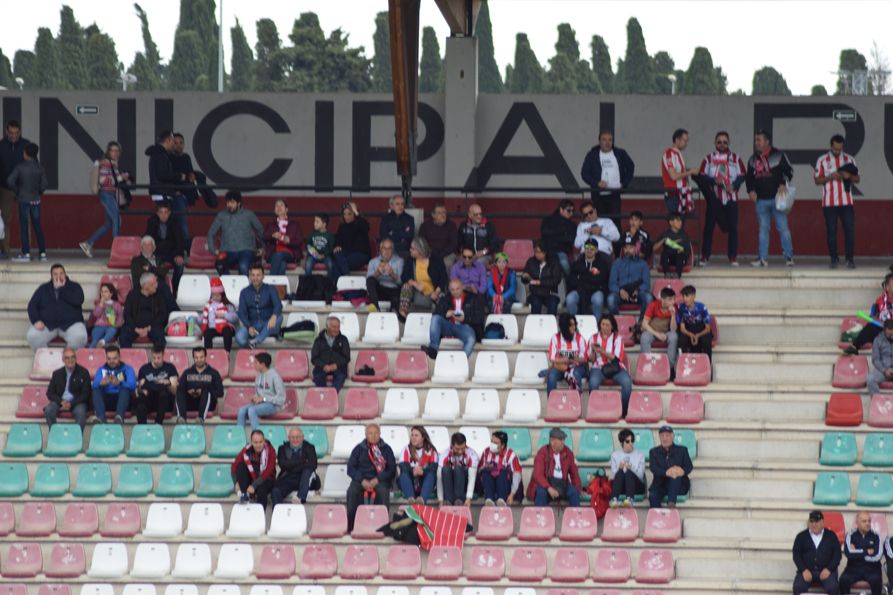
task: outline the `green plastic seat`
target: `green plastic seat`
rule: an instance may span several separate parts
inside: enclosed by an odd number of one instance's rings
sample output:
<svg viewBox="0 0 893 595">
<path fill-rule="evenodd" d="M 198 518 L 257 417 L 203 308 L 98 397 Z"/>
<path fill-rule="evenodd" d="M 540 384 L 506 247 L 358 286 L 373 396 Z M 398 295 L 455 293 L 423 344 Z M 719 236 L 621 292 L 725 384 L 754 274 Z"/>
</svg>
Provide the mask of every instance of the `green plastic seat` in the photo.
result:
<svg viewBox="0 0 893 595">
<path fill-rule="evenodd" d="M 116 497 L 144 497 L 151 493 L 154 484 L 153 477 L 150 465 L 145 463 L 127 463 L 122 465 L 119 471 L 117 485 L 114 492 Z"/>
<path fill-rule="evenodd" d="M 582 431 L 578 448 L 575 452 L 578 461 L 595 462 L 609 461 L 614 447 L 612 435 L 610 430 L 606 428 L 589 428 Z"/>
<path fill-rule="evenodd" d="M 268 426 L 259 426 L 258 429 L 263 432 L 265 437 L 274 447 L 276 449 L 287 440 L 286 433 L 286 427 L 282 425 L 270 425 Z M 246 437 L 243 441 L 243 446 L 248 443 Z"/>
<path fill-rule="evenodd" d="M 206 445 L 205 438 L 205 431 L 203 426 L 181 424 L 174 427 L 171 440 L 171 445 L 167 453 L 168 457 L 179 458 L 194 458 L 202 456 L 205 450 Z"/>
<path fill-rule="evenodd" d="M 191 465 L 179 464 L 166 464 L 162 466 L 157 487 L 154 493 L 160 497 L 173 497 L 177 498 L 189 496 L 193 492 L 194 486 L 194 478 Z"/>
<path fill-rule="evenodd" d="M 301 425 L 301 429 L 304 435 L 304 439 L 314 445 L 318 458 L 322 458 L 328 453 L 329 449 L 328 439 L 326 430 L 324 426 L 312 425 Z M 278 449 L 278 445 L 273 442 L 274 446 Z"/>
<path fill-rule="evenodd" d="M 647 464 L 648 463 L 650 450 L 655 446 L 654 436 L 651 430 L 647 428 L 629 428 L 633 431 L 635 438 L 635 448 L 643 453 Z"/>
<path fill-rule="evenodd" d="M 857 456 L 857 447 L 855 434 L 850 432 L 826 432 L 821 443 L 820 464 L 834 466 L 850 466 L 856 463 Z"/>
<path fill-rule="evenodd" d="M 851 496 L 851 490 L 850 481 L 847 473 L 843 472 L 820 472 L 817 476 L 814 488 L 813 503 L 817 505 L 845 505 L 849 503 Z"/>
<path fill-rule="evenodd" d="M 163 453 L 165 446 L 164 430 L 162 426 L 155 424 L 143 424 L 134 426 L 131 436 L 130 444 L 126 454 L 128 457 L 151 458 L 159 457 Z"/>
<path fill-rule="evenodd" d="M 674 444 L 687 447 L 691 461 L 694 461 L 697 457 L 697 441 L 693 430 L 685 428 L 674 429 Z"/>
<path fill-rule="evenodd" d="M 549 433 L 552 429 L 551 427 L 547 427 L 541 429 L 537 446 L 537 451 L 547 444 L 549 443 Z M 565 433 L 567 437 L 565 443 L 566 446 L 574 450 L 573 441 L 573 436 L 570 428 L 566 427 L 559 428 Z"/>
<path fill-rule="evenodd" d="M 871 433 L 866 436 L 863 449 L 862 464 L 871 467 L 888 467 L 893 466 L 893 436 L 885 433 Z"/>
<path fill-rule="evenodd" d="M 79 426 L 75 424 L 65 424 L 57 423 L 50 428 L 48 435 L 46 448 L 44 450 L 44 455 L 48 457 L 73 457 L 80 453 L 83 448 L 83 439 L 81 430 Z"/>
<path fill-rule="evenodd" d="M 6 445 L 3 451 L 3 455 L 7 457 L 33 457 L 41 451 L 43 438 L 39 424 L 13 424 L 8 431 L 6 441 Z"/>
<path fill-rule="evenodd" d="M 50 498 L 57 497 L 61 497 L 68 493 L 70 486 L 70 478 L 68 465 L 64 463 L 44 463 L 37 466 L 35 473 L 34 484 L 30 491 L 31 496 Z"/>
<path fill-rule="evenodd" d="M 857 487 L 856 504 L 860 506 L 881 506 L 886 507 L 893 504 L 893 479 L 889 473 L 863 473 L 860 477 Z"/>
<path fill-rule="evenodd" d="M 85 454 L 89 457 L 116 457 L 122 453 L 124 449 L 124 437 L 123 426 L 118 424 L 106 424 L 92 427 L 88 448 Z"/>
<path fill-rule="evenodd" d="M 197 496 L 204 498 L 221 498 L 232 494 L 234 490 L 234 483 L 231 477 L 230 466 L 227 464 L 208 464 L 203 466 L 200 478 L 200 484 L 196 492 Z"/>
<path fill-rule="evenodd" d="M 240 429 L 233 425 L 228 424 L 226 425 L 219 425 L 215 427 L 209 452 L 209 456 L 213 458 L 219 458 L 230 459 L 234 458 L 245 445 L 246 443 L 244 430 Z"/>
<path fill-rule="evenodd" d="M 532 456 L 532 444 L 529 430 L 525 427 L 513 427 L 509 428 L 501 428 L 508 436 L 508 444 L 522 462 Z"/>
<path fill-rule="evenodd" d="M 108 464 L 100 463 L 90 463 L 81 465 L 78 471 L 75 488 L 72 492 L 76 497 L 105 497 L 112 489 L 112 477 L 110 468 Z"/>
<path fill-rule="evenodd" d="M 0 496 L 5 497 L 18 497 L 28 491 L 29 483 L 29 477 L 26 465 L 22 463 L 0 463 L 0 477 L 3 481 L 0 481 Z"/>
<path fill-rule="evenodd" d="M 580 476 L 582 488 L 581 494 L 581 501 L 588 502 L 592 499 L 587 491 L 590 483 L 590 477 L 595 474 L 598 467 L 590 467 L 588 466 L 584 467 L 580 466 L 578 470 Z"/>
</svg>

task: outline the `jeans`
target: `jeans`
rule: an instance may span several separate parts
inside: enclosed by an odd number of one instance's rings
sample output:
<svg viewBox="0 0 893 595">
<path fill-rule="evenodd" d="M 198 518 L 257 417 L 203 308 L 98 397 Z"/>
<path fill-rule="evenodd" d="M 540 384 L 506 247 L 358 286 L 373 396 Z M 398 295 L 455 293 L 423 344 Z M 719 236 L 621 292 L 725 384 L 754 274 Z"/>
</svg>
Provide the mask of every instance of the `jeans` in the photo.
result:
<svg viewBox="0 0 893 595">
<path fill-rule="evenodd" d="M 552 499 L 547 489 L 542 487 L 537 487 L 535 491 L 535 506 L 548 506 Z M 580 495 L 579 491 L 575 486 L 568 484 L 566 492 L 566 496 L 570 507 L 579 507 L 580 503 Z"/>
<path fill-rule="evenodd" d="M 262 403 L 251 404 L 240 407 L 237 413 L 237 420 L 236 425 L 240 428 L 244 428 L 246 421 L 246 417 L 250 420 L 251 430 L 252 432 L 258 428 L 259 424 L 259 418 L 264 417 L 268 417 L 276 414 L 281 408 L 269 402 L 260 402 Z"/>
<path fill-rule="evenodd" d="M 312 373 L 312 379 L 315 386 L 320 387 L 327 387 L 327 376 L 330 374 L 326 372 L 320 367 L 318 366 L 313 368 Z M 332 386 L 335 388 L 336 392 L 340 392 L 347 378 L 347 369 L 338 369 L 331 373 L 333 379 Z"/>
<path fill-rule="evenodd" d="M 190 247 L 190 238 L 188 230 L 187 211 L 189 202 L 187 197 L 182 194 L 176 194 L 172 200 L 172 213 L 175 224 L 179 225 L 184 239 L 185 246 Z"/>
<path fill-rule="evenodd" d="M 101 192 L 99 195 L 99 200 L 105 214 L 105 219 L 102 225 L 88 238 L 87 243 L 93 246 L 107 231 L 111 230 L 112 238 L 119 236 L 121 218 L 119 207 L 117 201 L 116 193 L 112 192 Z"/>
<path fill-rule="evenodd" d="M 272 503 L 274 507 L 278 504 L 282 503 L 290 493 L 296 491 L 299 498 L 302 504 L 306 502 L 315 473 L 315 471 L 310 469 L 302 469 L 304 470 L 282 474 L 276 480 L 273 488 L 271 494 Z"/>
<path fill-rule="evenodd" d="M 70 326 L 66 329 L 60 329 L 62 328 L 37 330 L 34 326 L 30 326 L 26 334 L 26 339 L 32 350 L 36 350 L 42 347 L 47 347 L 50 342 L 57 337 L 61 337 L 67 346 L 77 350 L 87 345 L 88 338 L 86 328 L 81 321 Z"/>
<path fill-rule="evenodd" d="M 247 276 L 249 267 L 252 263 L 255 257 L 255 252 L 251 250 L 245 250 L 234 252 L 227 252 L 226 257 L 216 261 L 215 265 L 218 275 L 225 275 L 229 273 L 230 269 L 234 266 L 238 266 L 239 274 Z"/>
<path fill-rule="evenodd" d="M 654 298 L 649 289 L 645 293 L 639 292 L 639 301 L 640 307 L 639 320 L 641 320 L 645 311 Z M 607 306 L 610 313 L 614 314 L 618 313 L 621 300 L 619 293 L 610 293 L 607 297 Z"/>
<path fill-rule="evenodd" d="M 849 262 L 854 261 L 854 208 L 851 204 L 846 206 L 828 207 L 823 207 L 823 213 L 826 225 L 827 243 L 831 261 L 836 263 L 838 259 L 837 230 L 837 223 L 839 218 L 842 223 L 844 235 L 845 258 Z"/>
<path fill-rule="evenodd" d="M 669 503 L 675 503 L 679 495 L 687 493 L 686 485 L 688 484 L 686 476 L 671 478 L 665 476 L 661 477 L 653 477 L 651 488 L 649 492 L 649 500 L 651 508 L 656 508 L 660 507 L 663 498 L 667 497 Z"/>
<path fill-rule="evenodd" d="M 867 378 L 868 396 L 872 396 L 880 393 L 880 383 L 890 381 L 883 373 L 872 366 L 869 371 Z"/>
<path fill-rule="evenodd" d="M 724 206 L 718 206 L 715 208 L 720 208 L 724 210 L 727 222 L 728 233 L 727 250 L 729 261 L 736 260 L 737 256 L 738 240 L 738 214 L 739 210 L 737 201 L 731 201 Z M 716 225 L 716 221 L 712 209 L 707 209 L 706 213 L 702 239 L 701 258 L 708 261 L 712 253 L 713 232 Z"/>
<path fill-rule="evenodd" d="M 531 309 L 530 314 L 541 314 L 543 306 L 545 306 L 547 313 L 556 317 L 559 303 L 559 297 L 556 295 L 541 296 L 543 295 L 528 294 L 528 303 Z"/>
<path fill-rule="evenodd" d="M 251 326 L 259 332 L 254 338 L 250 337 L 247 327 L 242 326 L 236 331 L 235 338 L 237 343 L 240 347 L 244 347 L 248 346 L 249 342 L 253 342 L 258 345 L 271 336 L 275 337 L 278 333 L 282 322 L 282 317 L 281 315 L 276 318 L 275 328 L 271 329 L 268 326 L 268 321 L 255 321 Z"/>
<path fill-rule="evenodd" d="M 547 381 L 547 396 L 557 387 L 557 383 L 565 378 L 565 373 L 553 368 L 548 370 Z M 577 390 L 582 392 L 583 382 L 586 376 L 587 369 L 586 364 L 575 366 L 572 373 L 577 385 Z"/>
<path fill-rule="evenodd" d="M 644 492 L 645 486 L 635 473 L 628 469 L 626 470 L 618 470 L 612 481 L 612 498 L 627 497 L 632 499 L 638 494 Z"/>
<path fill-rule="evenodd" d="M 438 349 L 443 336 L 455 337 L 461 340 L 463 344 L 463 350 L 468 357 L 470 357 L 476 341 L 476 335 L 474 330 L 467 324 L 458 324 L 450 322 L 442 316 L 438 315 L 434 315 L 431 320 L 429 340 L 431 349 Z"/>
<path fill-rule="evenodd" d="M 667 354 L 671 370 L 675 368 L 678 354 L 679 336 L 676 331 L 666 331 Z M 641 336 L 640 343 L 642 353 L 647 353 L 651 352 L 653 343 L 656 339 L 655 335 L 648 331 L 643 331 Z"/>
<path fill-rule="evenodd" d="M 622 411 L 622 418 L 626 416 L 630 397 L 632 390 L 632 382 L 628 372 L 622 369 L 613 376 L 612 380 L 619 385 L 621 389 Z M 589 390 L 592 391 L 598 390 L 601 385 L 605 380 L 604 376 L 600 368 L 594 366 L 590 369 L 589 378 Z"/>
<path fill-rule="evenodd" d="M 468 484 L 468 468 L 464 467 L 444 467 L 440 469 L 444 499 L 442 500 L 449 505 L 457 501 L 465 502 Z"/>
<path fill-rule="evenodd" d="M 329 275 L 335 278 L 345 275 L 349 275 L 352 270 L 356 270 L 367 264 L 370 259 L 369 255 L 359 252 L 344 252 L 343 250 L 333 254 L 333 262 L 334 266 L 330 270 L 334 269 L 334 275 Z"/>
<path fill-rule="evenodd" d="M 305 271 L 307 275 L 313 274 L 313 269 L 316 263 L 321 262 L 325 265 L 329 277 L 334 280 L 336 276 L 334 261 L 331 256 L 318 259 L 308 255 L 305 261 Z"/>
<path fill-rule="evenodd" d="M 55 424 L 58 416 L 62 410 L 60 404 L 55 402 L 49 402 L 47 406 L 43 409 L 48 428 Z M 86 425 L 87 411 L 87 406 L 84 402 L 73 406 L 70 410 L 83 433 Z"/>
<path fill-rule="evenodd" d="M 601 319 L 603 309 L 605 302 L 605 293 L 601 291 L 596 291 L 589 296 L 589 301 L 593 314 L 597 321 Z M 566 306 L 568 311 L 572 316 L 576 316 L 578 312 L 583 313 L 579 311 L 579 307 L 581 300 L 581 294 L 577 289 L 567 294 L 566 299 Z"/>
<path fill-rule="evenodd" d="M 93 388 L 93 399 L 94 411 L 99 420 L 104 423 L 106 418 L 106 409 L 115 408 L 115 414 L 123 418 L 129 407 L 131 395 L 129 390 L 122 387 L 117 394 L 106 394 L 102 388 Z"/>
<path fill-rule="evenodd" d="M 119 346 L 122 348 L 130 348 L 133 344 L 137 337 L 135 329 L 126 324 L 120 329 L 119 340 Z M 166 346 L 166 341 L 163 327 L 150 327 L 147 337 L 153 345 L 157 345 Z"/>
<path fill-rule="evenodd" d="M 271 265 L 270 274 L 273 275 L 282 275 L 286 274 L 288 264 L 296 262 L 291 253 L 282 251 L 273 251 L 270 257 L 270 267 Z"/>
<path fill-rule="evenodd" d="M 569 256 L 566 252 L 556 251 L 555 254 L 559 262 L 560 267 L 564 273 L 565 277 L 569 276 L 571 268 Z"/>
<path fill-rule="evenodd" d="M 423 475 L 417 480 L 420 485 L 417 492 L 415 487 L 416 479 L 412 473 L 412 468 L 409 463 L 400 463 L 398 467 L 400 471 L 398 482 L 403 498 L 407 499 L 419 497 L 426 501 L 431 498 L 436 486 L 436 465 L 431 465 L 432 469 L 426 469 Z"/>
<path fill-rule="evenodd" d="M 41 213 L 41 205 L 19 202 L 18 205 L 21 242 L 21 250 L 22 254 L 30 254 L 30 246 L 28 228 L 28 221 L 29 217 L 33 228 L 38 245 L 39 253 L 46 253 L 46 245 L 40 217 Z"/>
<path fill-rule="evenodd" d="M 117 327 L 111 326 L 93 326 L 92 339 L 90 345 L 91 348 L 96 348 L 101 340 L 107 344 L 112 342 L 117 335 L 118 330 Z"/>
<path fill-rule="evenodd" d="M 774 219 L 776 229 L 780 237 L 782 248 L 782 252 L 785 258 L 793 258 L 793 254 L 792 239 L 787 220 L 787 214 L 776 209 L 774 197 L 771 199 L 758 199 L 756 203 L 756 211 L 759 222 L 759 234 L 758 238 L 759 252 L 759 258 L 764 261 L 768 261 L 769 243 L 769 233 L 770 219 Z"/>
<path fill-rule="evenodd" d="M 503 500 L 507 500 L 510 494 L 512 482 L 507 469 L 504 468 L 494 477 L 487 468 L 480 471 L 481 482 L 485 498 L 492 501 Z"/>
</svg>

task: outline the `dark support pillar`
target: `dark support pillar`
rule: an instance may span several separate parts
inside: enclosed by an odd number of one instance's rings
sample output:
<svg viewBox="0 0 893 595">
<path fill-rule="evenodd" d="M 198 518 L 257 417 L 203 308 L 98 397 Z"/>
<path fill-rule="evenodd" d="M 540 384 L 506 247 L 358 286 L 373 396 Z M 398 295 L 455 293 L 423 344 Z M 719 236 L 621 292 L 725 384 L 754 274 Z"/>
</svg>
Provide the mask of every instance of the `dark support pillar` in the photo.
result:
<svg viewBox="0 0 893 595">
<path fill-rule="evenodd" d="M 402 193 L 408 206 L 411 206 L 412 180 L 417 168 L 417 144 L 418 82 L 419 56 L 419 20 L 421 0 L 389 0 L 389 21 L 395 124 L 395 141 L 397 169 L 402 181 Z"/>
</svg>

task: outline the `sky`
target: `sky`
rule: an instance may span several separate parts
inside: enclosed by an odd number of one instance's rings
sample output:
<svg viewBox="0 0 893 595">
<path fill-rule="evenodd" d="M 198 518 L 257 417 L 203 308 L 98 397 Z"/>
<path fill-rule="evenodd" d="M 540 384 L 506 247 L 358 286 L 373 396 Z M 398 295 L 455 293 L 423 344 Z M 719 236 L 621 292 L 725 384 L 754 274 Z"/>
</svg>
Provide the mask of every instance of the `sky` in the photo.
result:
<svg viewBox="0 0 893 595">
<path fill-rule="evenodd" d="M 840 49 L 853 47 L 870 59 L 874 41 L 887 61 L 893 61 L 893 44 L 888 30 L 893 18 L 893 1 L 883 0 L 639 0 L 490 0 L 496 58 L 501 70 L 513 60 L 516 32 L 526 32 L 540 63 L 545 64 L 554 53 L 557 24 L 567 22 L 575 29 L 583 58 L 590 56 L 589 42 L 595 33 L 604 36 L 614 62 L 625 53 L 627 20 L 636 16 L 643 29 L 648 52 L 667 51 L 680 69 L 687 69 L 695 47 L 706 46 L 728 77 L 728 89 L 750 92 L 753 72 L 768 64 L 780 71 L 794 94 L 809 94 L 812 85 L 823 84 L 830 92 L 834 89 Z M 115 40 L 120 59 L 129 67 L 135 53 L 142 50 L 141 29 L 130 0 L 103 2 L 95 0 L 30 0 L 26 2 L 0 0 L 6 26 L 0 40 L 0 49 L 11 58 L 18 49 L 33 49 L 38 27 L 45 26 L 58 33 L 61 4 L 71 5 L 79 22 L 85 26 L 94 22 Z M 226 68 L 229 72 L 229 29 L 239 19 L 253 48 L 256 39 L 254 23 L 262 17 L 274 19 L 285 41 L 296 17 L 306 11 L 316 12 L 326 33 L 340 27 L 350 35 L 350 46 L 363 45 L 371 58 L 375 13 L 387 9 L 388 0 L 224 0 L 224 16 Z M 179 0 L 142 0 L 141 4 L 148 13 L 151 32 L 164 61 L 170 58 L 179 11 Z M 449 31 L 433 0 L 422 0 L 422 25 L 435 27 L 443 53 Z"/>
</svg>

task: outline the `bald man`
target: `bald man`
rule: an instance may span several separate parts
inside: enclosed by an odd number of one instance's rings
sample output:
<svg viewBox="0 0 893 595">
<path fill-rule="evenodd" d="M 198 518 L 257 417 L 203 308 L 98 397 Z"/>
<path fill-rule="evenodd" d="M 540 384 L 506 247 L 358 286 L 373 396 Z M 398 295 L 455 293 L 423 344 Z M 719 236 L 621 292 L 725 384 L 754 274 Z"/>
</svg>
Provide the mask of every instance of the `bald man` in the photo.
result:
<svg viewBox="0 0 893 595">
<path fill-rule="evenodd" d="M 844 540 L 844 555 L 847 560 L 846 568 L 839 578 L 840 593 L 850 593 L 853 585 L 860 581 L 867 581 L 870 585 L 872 595 L 882 595 L 882 564 L 883 546 L 880 536 L 872 530 L 870 515 L 865 511 L 860 511 L 856 518 L 856 527 L 848 532 Z"/>
<path fill-rule="evenodd" d="M 482 207 L 475 203 L 468 208 L 467 220 L 461 224 L 458 231 L 460 251 L 469 247 L 475 254 L 476 259 L 485 267 L 489 267 L 491 255 L 498 251 L 501 244 L 497 236 L 495 228 L 483 215 Z"/>
<path fill-rule="evenodd" d="M 352 531 L 357 508 L 362 504 L 379 504 L 388 507 L 390 490 L 396 474 L 396 461 L 391 447 L 382 440 L 380 427 L 373 423 L 366 427 L 366 438 L 354 448 L 348 460 L 347 473 L 351 480 L 347 493 L 348 532 Z"/>
</svg>

